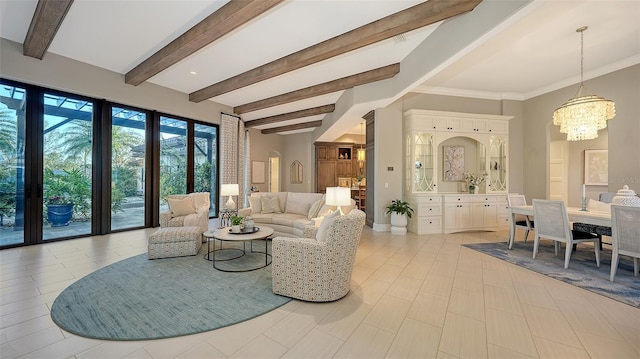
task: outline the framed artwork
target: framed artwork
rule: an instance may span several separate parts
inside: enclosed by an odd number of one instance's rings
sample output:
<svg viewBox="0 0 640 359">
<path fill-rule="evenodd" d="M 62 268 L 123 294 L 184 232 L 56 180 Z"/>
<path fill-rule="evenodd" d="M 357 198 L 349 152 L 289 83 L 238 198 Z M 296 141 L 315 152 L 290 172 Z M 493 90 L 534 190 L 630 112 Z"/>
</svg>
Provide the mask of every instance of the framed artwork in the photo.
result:
<svg viewBox="0 0 640 359">
<path fill-rule="evenodd" d="M 608 185 L 608 150 L 585 150 L 584 157 L 584 183 L 587 185 Z"/>
<path fill-rule="evenodd" d="M 338 178 L 338 186 L 341 187 L 351 187 L 351 178 Z"/>
<path fill-rule="evenodd" d="M 302 184 L 303 182 L 303 166 L 299 161 L 295 160 L 293 162 L 290 167 L 290 183 L 295 184 Z"/>
<path fill-rule="evenodd" d="M 252 161 L 252 183 L 265 183 L 265 162 L 263 161 Z"/>
<path fill-rule="evenodd" d="M 443 171 L 444 181 L 463 181 L 464 179 L 465 164 L 464 159 L 464 146 L 444 146 L 444 152 Z"/>
</svg>

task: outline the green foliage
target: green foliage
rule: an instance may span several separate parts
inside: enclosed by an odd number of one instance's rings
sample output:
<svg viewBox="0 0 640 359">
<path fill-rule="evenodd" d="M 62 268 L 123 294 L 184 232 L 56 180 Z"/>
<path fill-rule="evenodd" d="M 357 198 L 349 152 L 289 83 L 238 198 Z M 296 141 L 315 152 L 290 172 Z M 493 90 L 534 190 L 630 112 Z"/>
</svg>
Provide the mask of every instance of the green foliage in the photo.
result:
<svg viewBox="0 0 640 359">
<path fill-rule="evenodd" d="M 401 215 L 406 214 L 408 218 L 412 218 L 413 209 L 410 206 L 408 202 L 400 200 L 401 199 L 395 199 L 393 200 L 392 200 L 391 204 L 386 207 L 386 214 L 396 213 Z"/>
<path fill-rule="evenodd" d="M 74 203 L 74 215 L 85 219 L 90 218 L 91 212 L 91 179 L 84 174 L 81 170 L 76 168 L 67 171 L 61 170 L 54 170 L 50 168 L 45 168 L 44 181 L 44 194 L 45 204 L 61 204 Z"/>
<path fill-rule="evenodd" d="M 114 191 L 116 189 L 124 196 L 136 196 L 138 184 L 137 183 L 137 171 L 136 167 L 130 166 L 119 166 L 112 169 L 112 180 L 115 185 Z"/>
<path fill-rule="evenodd" d="M 235 226 L 236 225 L 241 225 L 243 221 L 244 217 L 240 216 L 231 215 L 231 224 Z"/>
<path fill-rule="evenodd" d="M 204 163 L 196 165 L 195 171 L 194 186 L 194 192 L 210 192 L 211 187 L 212 167 L 210 162 L 204 162 Z"/>
</svg>

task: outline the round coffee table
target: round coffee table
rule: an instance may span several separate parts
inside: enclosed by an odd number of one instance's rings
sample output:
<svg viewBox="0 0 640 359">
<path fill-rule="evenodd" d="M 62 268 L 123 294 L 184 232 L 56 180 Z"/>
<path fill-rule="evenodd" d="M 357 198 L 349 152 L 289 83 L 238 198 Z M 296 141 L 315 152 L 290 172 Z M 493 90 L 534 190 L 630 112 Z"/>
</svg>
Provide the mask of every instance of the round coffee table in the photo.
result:
<svg viewBox="0 0 640 359">
<path fill-rule="evenodd" d="M 208 243 L 208 250 L 205 258 L 212 261 L 215 269 L 226 272 L 245 272 L 260 269 L 266 267 L 271 264 L 271 255 L 268 250 L 268 242 L 267 238 L 272 235 L 274 231 L 271 227 L 260 226 L 257 231 L 249 233 L 230 233 L 230 227 L 221 228 L 214 231 L 208 231 L 203 234 Z M 262 253 L 266 256 L 264 264 L 256 267 L 246 268 L 234 270 L 230 269 L 222 268 L 216 265 L 216 262 L 221 262 L 235 260 L 241 258 L 250 253 Z M 265 247 L 264 251 L 255 251 L 253 248 L 253 240 L 265 240 Z M 225 252 L 231 252 L 233 251 L 238 252 L 238 255 L 223 259 L 216 259 L 216 253 Z M 223 248 L 223 242 L 242 242 L 242 248 Z M 216 250 L 215 240 L 220 240 L 220 248 Z M 247 242 L 250 246 L 248 253 L 246 246 Z M 213 241 L 213 251 L 211 248 Z"/>
</svg>

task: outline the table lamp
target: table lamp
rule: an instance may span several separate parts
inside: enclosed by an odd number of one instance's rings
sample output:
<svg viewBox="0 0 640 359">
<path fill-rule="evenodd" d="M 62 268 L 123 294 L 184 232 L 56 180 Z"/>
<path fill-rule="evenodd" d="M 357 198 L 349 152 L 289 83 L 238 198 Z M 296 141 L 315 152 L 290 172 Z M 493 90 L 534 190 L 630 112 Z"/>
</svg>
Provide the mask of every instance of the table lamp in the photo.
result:
<svg viewBox="0 0 640 359">
<path fill-rule="evenodd" d="M 237 195 L 239 195 L 239 185 L 237 184 L 222 184 L 221 187 L 221 196 L 229 196 L 227 201 L 225 205 L 225 209 L 231 211 L 236 209 L 236 205 L 234 201 L 233 200 L 232 196 Z"/>
<path fill-rule="evenodd" d="M 351 203 L 351 199 L 350 195 L 351 193 L 350 188 L 344 187 L 326 187 L 326 204 L 328 205 L 337 206 L 337 210 L 340 212 L 340 216 L 344 214 L 340 206 L 349 206 Z"/>
</svg>

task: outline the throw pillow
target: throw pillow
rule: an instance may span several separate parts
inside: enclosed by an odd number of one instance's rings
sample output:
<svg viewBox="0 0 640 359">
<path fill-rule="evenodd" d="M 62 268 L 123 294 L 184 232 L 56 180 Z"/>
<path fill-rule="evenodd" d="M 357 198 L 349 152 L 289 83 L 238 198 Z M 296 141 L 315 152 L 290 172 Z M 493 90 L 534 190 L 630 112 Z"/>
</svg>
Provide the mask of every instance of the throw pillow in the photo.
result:
<svg viewBox="0 0 640 359">
<path fill-rule="evenodd" d="M 196 213 L 196 211 L 193 205 L 192 201 L 190 197 L 187 197 L 183 199 L 168 199 L 169 208 L 172 213 L 172 217 L 184 216 Z"/>
<path fill-rule="evenodd" d="M 261 213 L 265 214 L 276 213 L 282 213 L 280 207 L 279 203 L 279 199 L 278 197 L 274 197 L 262 196 L 261 199 L 261 203 L 262 209 Z"/>
<path fill-rule="evenodd" d="M 261 213 L 262 211 L 261 198 L 263 196 L 250 196 L 249 199 L 249 201 L 252 213 Z"/>
<path fill-rule="evenodd" d="M 321 217 L 325 216 L 335 210 L 336 208 L 335 206 L 331 206 L 324 203 L 318 211 L 316 217 Z"/>
<path fill-rule="evenodd" d="M 593 211 L 606 212 L 611 213 L 611 203 L 607 203 L 591 199 L 589 199 L 587 206 L 588 211 Z"/>
<path fill-rule="evenodd" d="M 318 215 L 318 213 L 320 209 L 324 203 L 324 201 L 325 200 L 321 199 L 313 203 L 310 208 L 307 217 L 307 219 L 310 220 Z"/>
<path fill-rule="evenodd" d="M 317 231 L 316 236 L 316 240 L 319 241 L 325 241 L 328 233 L 328 230 L 331 225 L 335 219 L 336 218 L 340 215 L 340 211 L 335 211 L 331 213 L 330 213 L 325 216 L 324 217 L 321 224 Z"/>
</svg>

